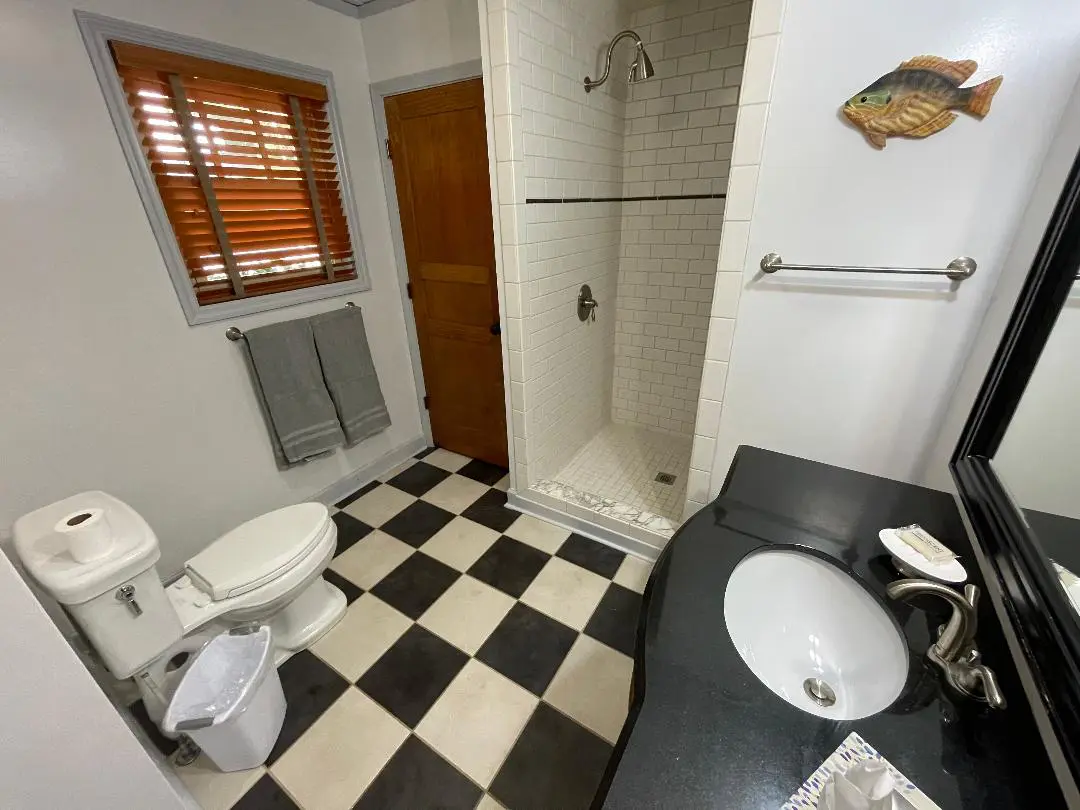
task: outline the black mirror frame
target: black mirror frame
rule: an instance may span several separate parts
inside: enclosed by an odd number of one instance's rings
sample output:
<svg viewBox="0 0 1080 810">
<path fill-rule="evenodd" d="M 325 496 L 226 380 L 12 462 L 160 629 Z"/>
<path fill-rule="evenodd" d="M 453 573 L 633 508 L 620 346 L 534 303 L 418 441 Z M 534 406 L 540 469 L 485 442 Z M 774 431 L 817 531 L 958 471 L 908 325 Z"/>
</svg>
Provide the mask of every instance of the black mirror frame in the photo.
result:
<svg viewBox="0 0 1080 810">
<path fill-rule="evenodd" d="M 1072 166 L 1007 327 L 949 465 L 957 490 L 959 503 L 967 515 L 973 542 L 983 551 L 996 576 L 1009 617 L 1074 780 L 1080 783 L 1080 625 L 1042 546 L 990 463 L 1002 440 L 1080 268 L 1080 154 Z"/>
</svg>

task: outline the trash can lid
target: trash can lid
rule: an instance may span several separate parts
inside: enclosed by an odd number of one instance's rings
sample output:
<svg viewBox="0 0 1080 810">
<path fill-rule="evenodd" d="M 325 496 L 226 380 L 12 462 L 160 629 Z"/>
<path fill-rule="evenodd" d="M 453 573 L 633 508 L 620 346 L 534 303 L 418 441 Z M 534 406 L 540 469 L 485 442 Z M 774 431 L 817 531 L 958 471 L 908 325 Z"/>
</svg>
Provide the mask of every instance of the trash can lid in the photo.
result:
<svg viewBox="0 0 1080 810">
<path fill-rule="evenodd" d="M 270 626 L 236 628 L 215 637 L 200 651 L 182 678 L 164 715 L 162 726 L 167 733 L 182 732 L 224 723 L 246 708 L 273 661 Z"/>
</svg>

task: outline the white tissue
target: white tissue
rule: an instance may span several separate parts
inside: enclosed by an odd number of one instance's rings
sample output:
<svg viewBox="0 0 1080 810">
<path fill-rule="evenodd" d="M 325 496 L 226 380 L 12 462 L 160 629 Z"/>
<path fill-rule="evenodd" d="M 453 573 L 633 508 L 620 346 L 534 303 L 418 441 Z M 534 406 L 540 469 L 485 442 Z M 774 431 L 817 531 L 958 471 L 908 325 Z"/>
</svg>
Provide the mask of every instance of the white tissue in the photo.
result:
<svg viewBox="0 0 1080 810">
<path fill-rule="evenodd" d="M 824 787 L 819 808 L 823 810 L 914 810 L 914 806 L 897 790 L 897 784 L 886 765 L 879 761 L 865 761 L 855 764 L 843 773 L 834 772 Z"/>
<path fill-rule="evenodd" d="M 114 540 L 112 530 L 104 510 L 99 508 L 87 508 L 72 513 L 66 516 L 55 525 L 54 530 L 65 537 L 71 555 L 77 562 L 84 563 L 92 562 L 107 556 L 112 548 Z"/>
</svg>

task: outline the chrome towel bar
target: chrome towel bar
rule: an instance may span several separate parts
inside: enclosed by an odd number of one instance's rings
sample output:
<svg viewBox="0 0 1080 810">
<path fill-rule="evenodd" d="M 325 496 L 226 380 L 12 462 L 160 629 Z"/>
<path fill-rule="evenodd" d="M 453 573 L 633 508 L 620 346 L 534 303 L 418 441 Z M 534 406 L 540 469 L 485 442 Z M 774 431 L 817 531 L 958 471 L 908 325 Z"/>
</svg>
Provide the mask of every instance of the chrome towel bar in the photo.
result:
<svg viewBox="0 0 1080 810">
<path fill-rule="evenodd" d="M 946 268 L 917 268 L 805 265 L 784 263 L 782 257 L 776 253 L 768 253 L 761 259 L 760 268 L 763 273 L 771 274 L 781 270 L 801 270 L 823 272 L 871 273 L 892 274 L 903 274 L 945 276 L 954 281 L 962 281 L 972 276 L 978 267 L 976 261 L 969 257 L 959 257 L 951 261 Z"/>
<path fill-rule="evenodd" d="M 231 327 L 226 330 L 226 337 L 232 341 L 239 341 L 245 339 L 245 335 L 243 331 L 236 327 Z M 357 305 L 350 301 L 345 303 L 345 307 L 354 307 Z"/>
</svg>

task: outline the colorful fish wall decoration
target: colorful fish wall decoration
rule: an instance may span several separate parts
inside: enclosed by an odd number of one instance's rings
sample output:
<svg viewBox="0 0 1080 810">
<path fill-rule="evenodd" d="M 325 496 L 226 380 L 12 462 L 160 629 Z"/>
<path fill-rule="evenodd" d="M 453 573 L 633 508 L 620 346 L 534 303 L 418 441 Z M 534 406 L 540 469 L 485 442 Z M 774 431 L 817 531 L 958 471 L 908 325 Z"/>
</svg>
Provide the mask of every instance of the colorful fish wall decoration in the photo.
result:
<svg viewBox="0 0 1080 810">
<path fill-rule="evenodd" d="M 950 110 L 957 110 L 981 119 L 988 114 L 993 98 L 1004 78 L 999 76 L 968 88 L 960 86 L 974 74 L 978 66 L 974 60 L 950 61 L 937 56 L 921 55 L 904 62 L 849 99 L 842 108 L 843 113 L 853 125 L 863 132 L 873 146 L 881 150 L 886 146 L 887 138 L 897 136 L 923 138 L 945 129 L 958 117 Z"/>
</svg>

